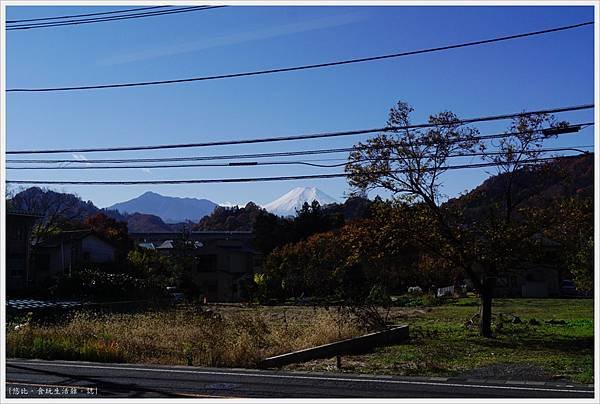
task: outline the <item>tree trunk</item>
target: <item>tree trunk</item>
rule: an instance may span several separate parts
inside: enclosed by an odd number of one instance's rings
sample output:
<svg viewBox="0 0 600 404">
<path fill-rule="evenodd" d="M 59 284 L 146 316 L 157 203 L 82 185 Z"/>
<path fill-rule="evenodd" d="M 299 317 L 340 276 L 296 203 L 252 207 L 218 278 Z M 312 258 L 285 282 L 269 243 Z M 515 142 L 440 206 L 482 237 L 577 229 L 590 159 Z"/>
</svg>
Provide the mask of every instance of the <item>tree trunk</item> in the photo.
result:
<svg viewBox="0 0 600 404">
<path fill-rule="evenodd" d="M 493 293 L 495 285 L 495 278 L 489 277 L 483 279 L 483 284 L 480 293 L 481 304 L 480 309 L 480 320 L 479 327 L 480 335 L 487 338 L 493 337 L 492 336 L 491 324 L 492 320 L 492 305 Z"/>
</svg>

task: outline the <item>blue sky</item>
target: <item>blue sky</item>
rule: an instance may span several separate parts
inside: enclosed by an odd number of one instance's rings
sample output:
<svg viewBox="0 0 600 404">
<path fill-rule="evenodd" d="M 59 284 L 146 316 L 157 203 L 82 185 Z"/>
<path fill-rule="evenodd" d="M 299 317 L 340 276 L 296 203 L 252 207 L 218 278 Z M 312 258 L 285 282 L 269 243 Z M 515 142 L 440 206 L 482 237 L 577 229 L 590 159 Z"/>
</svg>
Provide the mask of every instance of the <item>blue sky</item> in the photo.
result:
<svg viewBox="0 0 600 404">
<path fill-rule="evenodd" d="M 463 118 L 590 103 L 594 101 L 593 26 L 574 30 L 483 46 L 340 67 L 245 78 L 139 88 L 47 93 L 6 93 L 7 150 L 16 149 L 139 145 L 196 142 L 285 135 L 385 126 L 389 109 L 400 99 L 413 105 L 415 124 L 442 110 L 450 110 Z M 179 78 L 265 69 L 407 51 L 549 28 L 593 20 L 592 6 L 478 7 L 276 7 L 232 7 L 166 16 L 75 26 L 6 32 L 7 87 L 48 87 Z M 103 207 L 128 199 L 150 190 L 167 195 L 209 198 L 216 202 L 244 203 L 250 200 L 264 204 L 297 186 L 315 186 L 339 200 L 349 189 L 344 179 L 235 184 L 108 186 L 62 186 L 54 189 L 72 192 Z M 296 166 L 269 166 L 261 167 L 59 171 L 7 171 L 8 179 L 55 180 L 136 180 L 214 178 L 316 174 L 343 171 Z M 249 153 L 352 146 L 369 135 L 332 139 L 144 152 L 84 153 L 85 158 L 157 157 Z M 115 10 L 119 7 L 7 6 L 7 20 Z M 453 196 L 477 185 L 490 174 L 488 169 L 454 171 L 444 176 L 444 193 Z M 547 142 L 549 146 L 594 144 L 593 127 L 579 133 Z M 572 122 L 593 121 L 592 110 L 558 115 Z M 508 121 L 477 125 L 484 134 L 504 130 Z M 73 155 L 45 155 L 49 158 L 73 158 Z M 345 154 L 323 156 L 344 158 Z"/>
</svg>

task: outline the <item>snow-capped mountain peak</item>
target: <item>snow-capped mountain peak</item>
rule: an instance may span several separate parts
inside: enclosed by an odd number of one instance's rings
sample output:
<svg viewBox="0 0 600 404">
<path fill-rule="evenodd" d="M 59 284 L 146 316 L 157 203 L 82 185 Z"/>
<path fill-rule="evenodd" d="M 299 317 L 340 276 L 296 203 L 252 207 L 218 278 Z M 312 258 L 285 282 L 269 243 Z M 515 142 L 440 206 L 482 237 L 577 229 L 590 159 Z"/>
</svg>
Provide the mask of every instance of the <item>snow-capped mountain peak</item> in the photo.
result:
<svg viewBox="0 0 600 404">
<path fill-rule="evenodd" d="M 338 201 L 315 187 L 298 187 L 291 190 L 277 199 L 263 206 L 268 211 L 275 214 L 283 216 L 295 215 L 297 210 L 300 210 L 305 202 L 311 203 L 315 200 L 319 202 L 322 206 L 333 203 L 337 203 Z"/>
</svg>

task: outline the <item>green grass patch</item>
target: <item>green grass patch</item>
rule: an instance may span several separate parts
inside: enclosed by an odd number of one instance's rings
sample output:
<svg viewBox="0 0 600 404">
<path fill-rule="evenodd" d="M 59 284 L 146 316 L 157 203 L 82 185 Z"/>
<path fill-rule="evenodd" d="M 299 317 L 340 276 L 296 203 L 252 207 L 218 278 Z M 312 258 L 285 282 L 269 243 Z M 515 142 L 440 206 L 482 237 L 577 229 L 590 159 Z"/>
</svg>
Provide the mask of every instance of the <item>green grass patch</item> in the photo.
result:
<svg viewBox="0 0 600 404">
<path fill-rule="evenodd" d="M 393 309 L 392 315 L 395 322 L 408 324 L 410 328 L 410 342 L 376 349 L 370 354 L 344 357 L 341 371 L 416 376 L 440 376 L 447 377 L 467 375 L 478 370 L 494 367 L 535 369 L 537 378 L 543 377 L 547 380 L 568 380 L 579 383 L 592 383 L 594 379 L 593 364 L 594 344 L 593 315 L 593 301 L 589 299 L 495 299 L 493 309 L 494 317 L 493 328 L 495 336 L 491 339 L 479 337 L 476 325 L 469 327 L 465 325 L 478 311 L 479 302 L 474 297 L 449 300 L 446 305 L 426 308 L 404 309 Z M 294 369 L 319 371 L 336 370 L 330 361 L 325 360 L 289 366 Z M 512 377 L 509 375 L 496 375 L 492 378 Z M 534 377 L 525 373 L 522 378 Z"/>
</svg>

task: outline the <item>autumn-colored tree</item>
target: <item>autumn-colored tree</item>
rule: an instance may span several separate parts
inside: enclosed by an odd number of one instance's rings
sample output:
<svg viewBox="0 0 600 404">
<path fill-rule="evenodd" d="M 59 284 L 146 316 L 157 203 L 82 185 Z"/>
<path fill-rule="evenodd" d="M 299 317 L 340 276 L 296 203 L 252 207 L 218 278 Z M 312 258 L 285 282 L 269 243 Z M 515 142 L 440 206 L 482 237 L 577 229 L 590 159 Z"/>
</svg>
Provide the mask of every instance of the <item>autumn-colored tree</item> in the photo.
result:
<svg viewBox="0 0 600 404">
<path fill-rule="evenodd" d="M 320 206 L 319 201 L 314 201 L 310 204 L 305 202 L 295 217 L 280 217 L 262 210 L 256 216 L 254 227 L 254 244 L 256 248 L 264 254 L 268 254 L 276 248 L 291 243 L 306 239 L 310 236 L 319 233 L 337 229 L 344 224 L 344 216 L 339 212 L 330 212 Z"/>
<path fill-rule="evenodd" d="M 412 229 L 409 225 L 411 213 L 408 206 L 402 206 L 381 202 L 374 208 L 370 218 L 348 223 L 338 230 L 315 234 L 302 241 L 287 244 L 275 250 L 267 257 L 264 268 L 267 279 L 271 285 L 281 285 L 280 294 L 286 297 L 303 295 L 308 296 L 336 296 L 342 300 L 350 299 L 359 300 L 366 297 L 374 286 L 378 285 L 389 292 L 414 284 L 417 278 L 418 251 L 408 234 Z"/>
<path fill-rule="evenodd" d="M 419 252 L 408 233 L 412 231 L 410 226 L 411 208 L 404 204 L 376 201 L 369 218 L 350 222 L 337 230 L 315 234 L 306 239 L 277 248 L 265 258 L 264 273 L 256 275 L 255 280 L 262 298 L 317 297 L 332 301 L 354 314 L 360 321 L 360 325 L 369 329 L 385 327 L 387 317 L 379 312 L 379 306 L 391 304 L 390 295 L 415 284 L 419 277 L 417 273 Z"/>
<path fill-rule="evenodd" d="M 410 286 L 419 285 L 418 263 L 420 252 L 412 236 L 412 224 L 413 209 L 406 204 L 396 201 L 388 202 L 376 201 L 371 208 L 370 218 L 350 223 L 342 228 L 340 232 L 343 246 L 347 249 L 349 265 L 362 264 L 365 268 L 366 273 L 372 284 L 384 285 L 387 290 L 396 292 L 405 289 Z"/>
<path fill-rule="evenodd" d="M 118 255 L 119 255 L 118 260 L 124 260 L 128 253 L 133 247 L 133 240 L 128 236 L 127 222 L 120 222 L 101 213 L 97 213 L 86 218 L 83 222 L 84 226 L 91 229 L 103 237 L 117 247 Z"/>
<path fill-rule="evenodd" d="M 578 289 L 589 294 L 593 293 L 594 287 L 594 241 L 593 236 L 589 236 L 586 238 L 582 239 L 578 249 L 575 252 L 570 258 L 568 267 L 570 272 L 574 278 L 575 283 Z"/>
<path fill-rule="evenodd" d="M 264 268 L 268 281 L 275 289 L 271 292 L 273 297 L 322 296 L 328 294 L 333 294 L 335 271 L 344 260 L 344 252 L 340 249 L 331 248 L 331 246 L 338 241 L 334 232 L 327 232 L 314 235 L 305 240 L 285 245 L 276 249 L 266 258 Z"/>
<path fill-rule="evenodd" d="M 406 103 L 400 102 L 391 109 L 387 124 L 388 130 L 364 142 L 358 143 L 350 155 L 346 170 L 351 185 L 363 191 L 376 188 L 383 188 L 415 207 L 413 229 L 421 248 L 464 272 L 471 280 L 481 296 L 480 317 L 480 334 L 487 337 L 491 336 L 491 315 L 493 291 L 498 274 L 513 269 L 515 264 L 521 262 L 518 255 L 525 250 L 525 242 L 531 238 L 530 228 L 514 218 L 518 203 L 514 197 L 513 180 L 516 173 L 529 165 L 539 156 L 542 143 L 546 138 L 556 135 L 557 131 L 543 131 L 544 125 L 548 125 L 559 130 L 567 124 L 563 123 L 556 124 L 551 116 L 542 114 L 522 116 L 516 119 L 493 151 L 488 150 L 489 146 L 481 140 L 476 129 L 463 124 L 453 112 L 445 111 L 429 117 L 430 126 L 425 129 L 411 128 L 410 116 L 414 109 Z M 453 164 L 452 157 L 483 153 L 483 158 L 497 167 L 505 180 L 502 202 L 489 209 L 485 216 L 465 224 L 461 209 L 451 209 L 444 205 L 441 178 Z"/>
<path fill-rule="evenodd" d="M 129 252 L 127 256 L 127 260 L 132 269 L 135 276 L 142 279 L 150 279 L 156 284 L 161 286 L 163 290 L 168 286 L 180 286 L 181 277 L 183 270 L 179 264 L 171 257 L 154 250 L 137 249 Z"/>
</svg>

